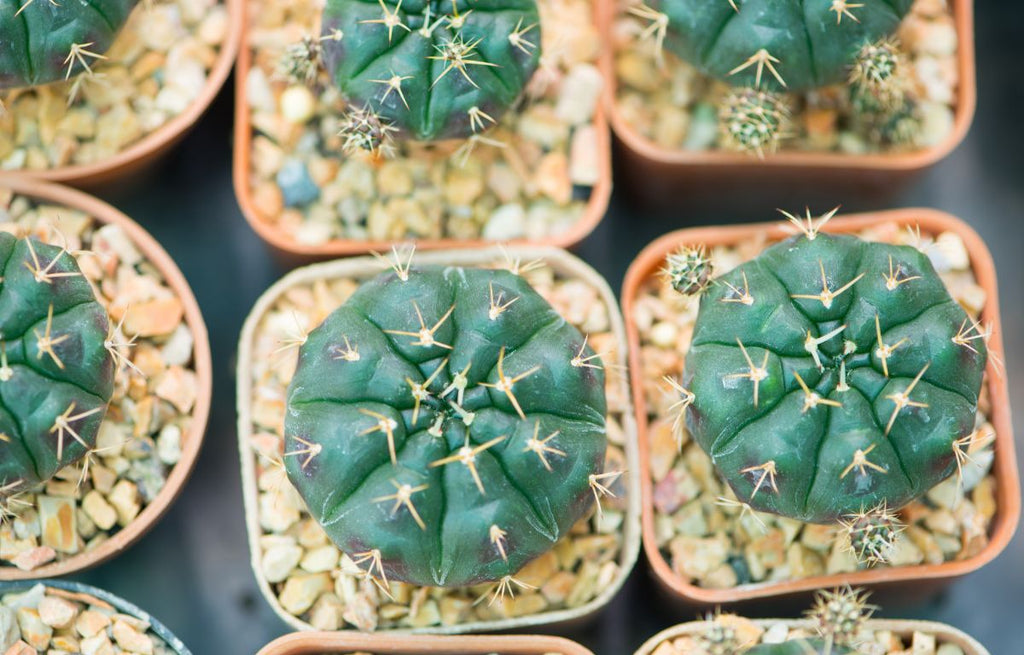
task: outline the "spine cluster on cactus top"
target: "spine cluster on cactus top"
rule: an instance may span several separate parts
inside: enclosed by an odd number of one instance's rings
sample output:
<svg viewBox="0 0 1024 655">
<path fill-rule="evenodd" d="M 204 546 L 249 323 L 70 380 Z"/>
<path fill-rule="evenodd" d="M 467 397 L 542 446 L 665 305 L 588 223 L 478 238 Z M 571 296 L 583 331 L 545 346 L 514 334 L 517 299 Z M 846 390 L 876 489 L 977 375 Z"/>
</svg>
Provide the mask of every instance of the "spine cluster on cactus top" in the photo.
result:
<svg viewBox="0 0 1024 655">
<path fill-rule="evenodd" d="M 667 257 L 665 267 L 663 271 L 669 282 L 676 291 L 685 296 L 699 295 L 703 293 L 710 284 L 713 272 L 713 266 L 705 247 L 701 246 L 694 247 L 684 246 Z"/>
<path fill-rule="evenodd" d="M 821 224 L 790 218 L 804 233 L 766 249 L 760 256 L 720 277 L 702 298 L 682 381 L 675 382 L 681 418 L 738 497 L 755 510 L 771 512 L 808 522 L 844 524 L 853 552 L 866 564 L 884 560 L 901 528 L 892 513 L 959 470 L 964 439 L 971 438 L 987 354 L 982 331 L 951 297 L 927 257 L 913 248 L 876 243 L 820 232 Z"/>
<path fill-rule="evenodd" d="M 110 344 L 108 317 L 70 252 L 29 238 L 19 239 L 0 231 L 0 259 L 3 263 L 0 279 L 0 507 L 11 498 L 50 479 L 59 470 L 81 459 L 95 446 L 97 433 L 113 391 L 115 360 Z"/>
<path fill-rule="evenodd" d="M 68 79 L 83 73 L 90 75 L 93 71 L 93 66 L 106 58 L 105 54 L 139 0 L 93 0 L 89 2 L 55 2 L 51 0 L 1 0 L 0 5 L 0 89 L 37 86 Z"/>
<path fill-rule="evenodd" d="M 320 64 L 347 101 L 379 124 L 407 138 L 424 141 L 472 137 L 495 125 L 519 98 L 539 62 L 540 26 L 536 0 L 493 0 L 483 3 L 466 0 L 374 0 L 329 0 L 323 12 L 321 37 L 307 39 L 289 49 L 281 66 L 284 75 L 307 84 L 315 79 Z"/>
<path fill-rule="evenodd" d="M 499 580 L 496 595 L 510 593 L 519 583 L 512 577 L 523 565 L 547 550 L 593 507 L 595 497 L 607 492 L 616 473 L 603 473 L 606 444 L 604 370 L 586 342 L 522 277 L 507 271 L 420 266 L 400 260 L 392 270 L 364 283 L 350 299 L 301 340 L 298 367 L 288 392 L 285 459 L 288 475 L 314 516 L 343 551 L 369 567 L 369 573 L 386 591 L 388 578 L 427 586 L 461 586 Z"/>
</svg>

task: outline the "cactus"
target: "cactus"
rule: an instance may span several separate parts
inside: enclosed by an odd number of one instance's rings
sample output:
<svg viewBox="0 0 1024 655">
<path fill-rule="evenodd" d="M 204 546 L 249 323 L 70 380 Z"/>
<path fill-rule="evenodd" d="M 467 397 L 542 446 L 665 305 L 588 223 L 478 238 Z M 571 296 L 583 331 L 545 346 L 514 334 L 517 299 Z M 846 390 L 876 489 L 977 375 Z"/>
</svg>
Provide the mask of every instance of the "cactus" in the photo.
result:
<svg viewBox="0 0 1024 655">
<path fill-rule="evenodd" d="M 927 257 L 913 247 L 867 242 L 853 236 L 827 234 L 791 217 L 805 232 L 765 249 L 758 257 L 719 277 L 702 299 L 680 388 L 687 427 L 738 497 L 757 511 L 771 512 L 802 521 L 827 524 L 846 520 L 858 526 L 863 554 L 883 553 L 898 529 L 877 516 L 901 508 L 958 470 L 958 448 L 972 431 L 987 357 L 982 331 L 949 294 Z"/>
<path fill-rule="evenodd" d="M 781 98 L 776 94 L 748 88 L 735 89 L 724 98 L 719 111 L 719 123 L 724 145 L 730 149 L 751 152 L 763 157 L 766 152 L 775 152 L 790 130 L 789 112 Z"/>
<path fill-rule="evenodd" d="M 825 641 L 820 639 L 797 639 L 775 644 L 761 644 L 743 652 L 743 655 L 851 655 L 857 652 L 852 649 L 844 646 L 830 645 Z"/>
<path fill-rule="evenodd" d="M 0 280 L 0 502 L 46 481 L 63 468 L 83 458 L 95 445 L 97 433 L 114 388 L 115 360 L 108 347 L 109 318 L 69 252 L 29 238 L 19 239 L 0 231 L 0 261 L 4 262 Z"/>
<path fill-rule="evenodd" d="M 88 2 L 55 2 L 51 0 L 0 0 L 0 89 L 37 86 L 68 79 L 81 73 L 91 73 L 93 65 L 106 58 L 104 54 L 110 47 L 138 0 L 92 0 Z"/>
<path fill-rule="evenodd" d="M 442 0 L 329 0 L 323 10 L 321 36 L 290 48 L 282 68 L 293 80 L 310 81 L 308 61 L 319 61 L 349 104 L 362 108 L 406 138 L 424 141 L 465 138 L 480 133 L 498 121 L 518 100 L 540 61 L 540 30 L 537 0 L 452 0 L 450 4 Z"/>
<path fill-rule="evenodd" d="M 437 587 L 454 587 L 499 580 L 498 592 L 511 591 L 515 571 L 550 548 L 590 511 L 609 473 L 602 473 L 606 446 L 604 372 L 585 340 L 522 278 L 510 271 L 411 265 L 411 260 L 366 282 L 301 341 L 298 366 L 287 393 L 285 459 L 288 476 L 330 538 L 386 590 L 389 579 Z"/>
<path fill-rule="evenodd" d="M 700 295 L 706 290 L 710 283 L 713 272 L 713 267 L 705 247 L 702 245 L 695 247 L 684 246 L 676 252 L 669 255 L 666 260 L 666 265 L 663 272 L 674 289 L 685 296 Z"/>
</svg>

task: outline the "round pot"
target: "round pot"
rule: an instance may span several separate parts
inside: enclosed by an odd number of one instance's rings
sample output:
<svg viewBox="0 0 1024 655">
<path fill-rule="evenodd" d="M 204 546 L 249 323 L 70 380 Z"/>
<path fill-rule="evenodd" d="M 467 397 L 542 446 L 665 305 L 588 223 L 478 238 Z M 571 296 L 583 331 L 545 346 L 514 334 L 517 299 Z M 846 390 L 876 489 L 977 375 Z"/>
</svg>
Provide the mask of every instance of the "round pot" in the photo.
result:
<svg viewBox="0 0 1024 655">
<path fill-rule="evenodd" d="M 182 139 L 208 108 L 224 84 L 233 67 L 240 39 L 245 0 L 223 0 L 229 11 L 229 25 L 227 35 L 219 50 L 217 58 L 207 77 L 206 82 L 200 94 L 184 111 L 110 158 L 89 164 L 71 165 L 39 171 L 29 170 L 18 170 L 10 173 L 53 182 L 60 182 L 82 187 L 95 187 L 128 177 L 143 170 L 164 155 Z"/>
<path fill-rule="evenodd" d="M 794 580 L 750 584 L 727 589 L 715 589 L 699 587 L 676 575 L 657 546 L 649 453 L 647 401 L 644 396 L 639 332 L 633 320 L 627 321 L 634 400 L 637 413 L 643 499 L 643 539 L 645 551 L 656 580 L 667 593 L 687 605 L 724 604 L 768 598 L 804 596 L 815 590 L 848 584 L 857 587 L 871 587 L 902 596 L 923 596 L 953 579 L 978 569 L 996 557 L 1010 541 L 1018 523 L 1021 509 L 1020 484 L 1015 452 L 1006 376 L 996 373 L 992 360 L 1003 356 L 1002 332 L 995 267 L 991 256 L 981 237 L 964 222 L 948 214 L 928 209 L 903 209 L 831 219 L 825 232 L 851 233 L 882 224 L 894 224 L 908 227 L 919 226 L 923 233 L 954 232 L 963 239 L 978 284 L 985 289 L 987 298 L 981 320 L 992 325 L 993 332 L 988 344 L 990 356 L 986 378 L 991 406 L 989 419 L 995 430 L 993 474 L 996 480 L 996 513 L 991 524 L 989 542 L 977 555 L 962 560 L 902 567 L 866 569 L 852 573 L 817 576 Z M 741 243 L 752 238 L 766 238 L 770 243 L 792 235 L 789 223 L 776 222 L 722 227 L 715 226 L 680 230 L 663 236 L 646 247 L 630 266 L 624 282 L 622 295 L 624 316 L 632 317 L 640 288 L 645 281 L 657 274 L 667 254 L 681 245 L 702 243 L 709 247 Z"/>
<path fill-rule="evenodd" d="M 37 584 L 41 584 L 48 588 L 58 589 L 68 593 L 87 597 L 111 606 L 121 613 L 146 622 L 151 626 L 151 631 L 170 648 L 175 655 L 191 655 L 191 651 L 167 628 L 163 624 L 135 605 L 108 592 L 91 586 L 75 582 L 56 580 L 42 580 L 33 582 L 0 582 L 0 596 L 10 593 L 20 593 L 28 590 Z"/>
<path fill-rule="evenodd" d="M 276 640 L 262 649 L 257 655 L 322 655 L 329 653 L 371 652 L 375 655 L 419 655 L 428 653 L 438 655 L 489 655 L 496 653 L 503 655 L 592 655 L 591 651 L 573 642 L 557 637 L 524 635 L 510 636 L 471 636 L 463 637 L 449 636 L 425 637 L 324 633 L 291 634 Z"/>
<path fill-rule="evenodd" d="M 391 241 L 354 240 L 337 238 L 320 244 L 303 244 L 270 221 L 255 201 L 250 183 L 250 161 L 254 128 L 251 119 L 248 100 L 248 76 L 253 63 L 253 51 L 249 36 L 250 10 L 245 11 L 242 42 L 237 62 L 233 172 L 234 187 L 243 215 L 258 235 L 283 254 L 302 257 L 308 259 L 344 256 L 389 250 Z M 612 183 L 611 140 L 605 103 L 599 101 L 591 124 L 595 128 L 599 178 L 592 188 L 589 199 L 582 215 L 568 231 L 539 240 L 518 239 L 502 242 L 518 245 L 550 246 L 568 248 L 583 240 L 598 224 L 606 212 L 611 195 Z M 479 248 L 494 245 L 491 240 L 442 238 L 417 240 L 417 249 Z M 598 20 L 598 6 L 595 6 L 594 21 Z M 610 79 L 605 72 L 605 85 Z"/>
<path fill-rule="evenodd" d="M 616 102 L 615 52 L 610 47 L 605 49 L 602 59 L 606 79 L 605 104 L 625 165 L 621 167 L 628 175 L 637 195 L 656 203 L 659 194 L 677 192 L 681 184 L 701 197 L 719 195 L 725 190 L 732 190 L 741 179 L 744 191 L 753 196 L 781 193 L 786 185 L 811 190 L 824 185 L 826 189 L 874 193 L 891 191 L 947 156 L 966 136 L 974 116 L 977 102 L 973 7 L 973 0 L 950 0 L 958 38 L 958 81 L 954 125 L 947 136 L 938 144 L 910 152 L 851 155 L 845 153 L 781 150 L 760 160 L 747 154 L 720 150 L 689 151 L 662 147 L 639 133 L 626 120 Z M 599 21 L 606 43 L 612 43 L 612 28 L 616 16 L 618 0 L 597 0 Z"/>
<path fill-rule="evenodd" d="M 181 301 L 184 309 L 183 319 L 194 337 L 193 358 L 197 384 L 197 391 L 189 431 L 182 433 L 182 456 L 170 471 L 161 491 L 131 522 L 94 549 L 27 571 L 11 567 L 0 568 L 0 580 L 23 580 L 62 576 L 90 568 L 111 559 L 141 538 L 166 512 L 182 490 L 194 466 L 203 440 L 210 408 L 212 389 L 212 363 L 207 331 L 201 312 L 187 281 L 172 259 L 154 238 L 134 221 L 111 206 L 77 190 L 24 178 L 13 178 L 0 181 L 0 186 L 27 197 L 68 207 L 86 213 L 99 223 L 118 225 L 145 258 L 160 272 L 166 283 Z"/>
<path fill-rule="evenodd" d="M 889 631 L 906 639 L 915 632 L 923 632 L 936 636 L 940 643 L 954 644 L 960 648 L 965 655 L 989 655 L 989 651 L 974 639 L 956 628 L 940 623 L 927 621 L 872 619 L 865 624 L 874 631 Z M 642 645 L 634 655 L 652 655 L 660 644 L 669 639 L 698 634 L 706 628 L 706 622 L 696 621 L 678 625 L 660 632 Z M 752 622 L 763 628 L 781 623 L 791 628 L 799 628 L 814 629 L 812 624 L 809 620 L 775 619 L 759 619 Z"/>
<path fill-rule="evenodd" d="M 360 257 L 315 264 L 293 271 L 271 287 L 259 298 L 244 324 L 239 343 L 237 377 L 238 434 L 246 518 L 253 567 L 261 592 L 281 619 L 297 630 L 311 631 L 313 626 L 283 608 L 262 570 L 260 540 L 262 534 L 259 517 L 259 498 L 256 475 L 256 454 L 250 439 L 256 432 L 252 400 L 254 391 L 252 366 L 257 328 L 265 315 L 280 298 L 296 287 L 308 285 L 316 281 L 330 281 L 347 278 L 368 279 L 380 273 L 381 263 L 372 257 Z M 416 634 L 449 634 L 519 630 L 532 626 L 575 622 L 591 616 L 607 605 L 624 583 L 636 561 L 640 546 L 640 491 L 637 476 L 628 474 L 639 468 L 636 434 L 626 376 L 618 377 L 624 412 L 614 414 L 621 417 L 627 473 L 621 479 L 627 490 L 617 575 L 591 601 L 574 608 L 554 610 L 497 620 L 472 620 L 454 625 L 439 625 L 400 631 Z M 562 250 L 547 248 L 508 247 L 507 255 L 526 262 L 541 258 L 550 269 L 564 277 L 583 281 L 596 290 L 608 313 L 611 332 L 616 336 L 618 365 L 624 367 L 626 359 L 625 327 L 613 293 L 601 276 L 581 260 Z M 504 252 L 496 248 L 487 249 L 436 251 L 416 254 L 415 263 L 466 266 L 488 265 L 501 258 Z M 380 628 L 375 639 L 386 642 L 388 629 Z"/>
</svg>

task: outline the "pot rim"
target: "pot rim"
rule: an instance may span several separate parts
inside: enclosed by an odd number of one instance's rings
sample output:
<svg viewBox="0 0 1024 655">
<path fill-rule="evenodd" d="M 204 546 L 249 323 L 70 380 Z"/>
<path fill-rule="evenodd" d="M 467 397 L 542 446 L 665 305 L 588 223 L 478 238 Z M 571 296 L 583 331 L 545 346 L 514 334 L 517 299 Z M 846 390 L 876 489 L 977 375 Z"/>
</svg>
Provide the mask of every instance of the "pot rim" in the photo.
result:
<svg viewBox="0 0 1024 655">
<path fill-rule="evenodd" d="M 0 186 L 35 200 L 62 205 L 85 212 L 98 223 L 118 225 L 146 259 L 156 267 L 169 287 L 181 301 L 184 309 L 183 319 L 193 336 L 193 359 L 197 382 L 197 393 L 189 427 L 182 437 L 182 457 L 171 469 L 161 491 L 131 522 L 98 546 L 63 560 L 28 571 L 6 566 L 0 569 L 0 581 L 25 580 L 63 576 L 97 566 L 126 550 L 157 524 L 182 491 L 195 465 L 204 438 L 211 405 L 212 387 L 212 363 L 208 332 L 198 304 L 186 279 L 170 256 L 146 230 L 123 213 L 104 202 L 77 190 L 29 178 L 0 178 Z"/>
<path fill-rule="evenodd" d="M 389 240 L 364 240 L 335 238 L 320 244 L 302 244 L 262 217 L 253 200 L 250 183 L 250 157 L 253 130 L 247 97 L 248 74 L 252 66 L 252 49 L 248 46 L 249 10 L 247 5 L 243 10 L 241 37 L 236 70 L 233 181 L 236 197 L 245 219 L 258 235 L 280 252 L 311 258 L 317 257 L 358 255 L 387 250 L 393 242 Z M 590 125 L 594 128 L 597 145 L 599 175 L 582 214 L 569 230 L 537 240 L 523 238 L 504 242 L 510 245 L 569 248 L 586 238 L 604 217 L 610 201 L 613 183 L 612 174 L 611 131 L 603 92 L 598 100 Z M 468 239 L 443 238 L 415 240 L 419 250 L 463 249 L 491 247 L 500 242 L 483 239 Z M 599 55 L 594 64 L 602 73 L 605 88 L 610 84 Z M 595 4 L 593 20 L 600 34 L 599 7 Z"/>
<path fill-rule="evenodd" d="M 560 637 L 531 635 L 499 636 L 437 636 L 433 637 L 365 634 L 359 633 L 316 632 L 312 633 L 296 633 L 282 637 L 265 646 L 257 655 L 323 655 L 325 648 L 341 652 L 371 650 L 377 655 L 416 655 L 430 653 L 437 655 L 485 655 L 498 651 L 505 655 L 544 655 L 557 651 L 561 655 L 593 655 L 589 650 L 576 643 Z"/>
<path fill-rule="evenodd" d="M 952 626 L 939 622 L 916 620 L 882 619 L 869 619 L 866 623 L 877 631 L 891 631 L 904 637 L 917 631 L 930 633 L 941 637 L 963 649 L 966 655 L 990 655 L 988 650 L 972 637 L 964 632 Z M 647 641 L 636 651 L 635 655 L 651 655 L 659 644 L 668 639 L 696 633 L 706 624 L 702 621 L 693 621 L 674 626 L 662 631 Z M 793 628 L 813 629 L 815 623 L 806 619 L 754 619 L 753 622 L 764 629 L 781 623 Z"/>
<path fill-rule="evenodd" d="M 166 626 L 136 605 L 104 590 L 80 582 L 49 579 L 40 580 L 10 581 L 0 581 L 0 595 L 11 593 L 21 593 L 30 589 L 39 583 L 47 587 L 77 593 L 86 594 L 111 605 L 120 612 L 142 620 L 150 624 L 152 632 L 169 646 L 176 655 L 192 655 L 190 650 Z"/>
<path fill-rule="evenodd" d="M 255 458 L 249 439 L 253 433 L 251 416 L 252 378 L 249 364 L 252 360 L 255 334 L 262 317 L 291 286 L 321 279 L 343 276 L 369 277 L 380 270 L 381 264 L 376 258 L 364 256 L 309 265 L 288 273 L 260 296 L 246 319 L 239 340 L 236 377 L 238 424 L 238 443 L 241 462 L 243 493 L 252 567 L 261 592 L 278 616 L 295 630 L 312 631 L 311 625 L 284 610 L 262 572 L 259 540 L 262 534 L 259 524 Z M 489 621 L 477 620 L 450 626 L 441 625 L 415 629 L 381 629 L 372 634 L 383 636 L 397 634 L 421 634 L 444 635 L 484 631 L 500 631 L 526 628 L 530 626 L 566 623 L 592 615 L 606 606 L 621 588 L 638 559 L 641 540 L 641 495 L 638 475 L 628 475 L 629 497 L 623 523 L 623 540 L 619 557 L 620 571 L 616 579 L 591 601 L 579 607 L 542 612 L 537 614 Z M 563 250 L 544 247 L 494 246 L 488 248 L 422 252 L 416 254 L 416 263 L 467 266 L 489 264 L 506 254 L 526 260 L 541 259 L 553 270 L 593 285 L 609 312 L 609 321 L 618 346 L 617 364 L 624 367 L 626 363 L 626 329 L 614 295 L 604 278 L 582 260 Z M 629 471 L 639 471 L 639 452 L 637 448 L 635 416 L 626 376 L 622 376 L 621 383 L 625 407 L 622 414 L 622 427 L 625 437 L 623 447 Z M 359 634 L 354 630 L 340 630 L 341 634 Z"/>
<path fill-rule="evenodd" d="M 233 68 L 241 37 L 245 0 L 221 0 L 228 10 L 228 30 L 201 93 L 192 101 L 184 111 L 113 156 L 93 163 L 70 165 L 36 171 L 30 170 L 5 171 L 0 176 L 4 181 L 9 176 L 25 177 L 38 180 L 76 185 L 95 185 L 122 177 L 142 167 L 177 144 L 206 111 L 220 91 Z"/>
<path fill-rule="evenodd" d="M 823 232 L 850 233 L 888 222 L 909 227 L 915 225 L 928 233 L 954 232 L 963 239 L 978 283 L 987 293 L 981 318 L 993 326 L 988 348 L 995 357 L 990 357 L 986 377 L 992 408 L 989 418 L 996 432 L 993 471 L 997 480 L 997 512 L 990 527 L 990 541 L 979 554 L 964 560 L 890 568 L 865 569 L 849 574 L 834 574 L 791 580 L 743 585 L 729 589 L 703 588 L 685 581 L 674 573 L 657 545 L 648 452 L 648 419 L 641 374 L 639 331 L 632 320 L 627 320 L 632 388 L 637 418 L 643 500 L 642 520 L 644 549 L 655 577 L 671 594 L 700 604 L 723 604 L 781 596 L 804 594 L 817 589 L 849 584 L 855 586 L 889 586 L 914 580 L 951 579 L 975 571 L 999 555 L 1013 537 L 1021 512 L 1020 483 L 1016 460 L 1007 379 L 995 372 L 993 360 L 1004 356 L 996 272 L 992 257 L 981 237 L 963 221 L 947 213 L 931 209 L 911 208 L 843 216 L 830 220 Z M 703 243 L 708 246 L 736 243 L 752 235 L 765 235 L 772 242 L 792 235 L 792 226 L 785 222 L 764 222 L 742 225 L 687 228 L 664 235 L 647 246 L 634 260 L 626 274 L 622 294 L 624 315 L 631 318 L 639 288 L 659 267 L 667 254 L 681 243 Z"/>
<path fill-rule="evenodd" d="M 616 102 L 617 77 L 614 72 L 615 50 L 610 46 L 603 51 L 601 61 L 606 80 L 604 101 L 613 131 L 623 146 L 644 159 L 667 166 L 698 166 L 718 172 L 738 167 L 772 170 L 807 169 L 829 169 L 843 171 L 919 171 L 933 165 L 951 153 L 965 138 L 973 121 L 977 104 L 977 82 L 973 6 L 973 0 L 951 0 L 958 41 L 957 58 L 959 81 L 957 87 L 953 129 L 937 144 L 908 152 L 886 152 L 852 155 L 843 153 L 788 150 L 783 149 L 760 160 L 742 153 L 719 150 L 689 151 L 661 146 L 641 134 L 626 121 Z M 612 43 L 612 30 L 617 11 L 617 0 L 597 0 L 600 29 L 606 43 Z"/>
</svg>

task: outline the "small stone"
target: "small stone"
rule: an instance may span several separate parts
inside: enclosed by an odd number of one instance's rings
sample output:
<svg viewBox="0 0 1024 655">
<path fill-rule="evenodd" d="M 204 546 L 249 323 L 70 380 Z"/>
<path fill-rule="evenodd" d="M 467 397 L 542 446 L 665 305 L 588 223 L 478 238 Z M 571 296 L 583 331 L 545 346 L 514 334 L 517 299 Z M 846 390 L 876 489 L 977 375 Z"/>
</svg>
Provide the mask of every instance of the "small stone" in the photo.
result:
<svg viewBox="0 0 1024 655">
<path fill-rule="evenodd" d="M 42 621 L 36 609 L 22 607 L 17 610 L 17 620 L 22 639 L 31 646 L 41 651 L 46 651 L 53 633 L 53 629 Z"/>
<path fill-rule="evenodd" d="M 728 544 L 724 536 L 719 535 L 711 538 L 698 538 L 681 536 L 672 540 L 669 545 L 672 564 L 676 573 L 690 580 L 703 581 L 713 571 L 725 563 L 728 553 Z"/>
<path fill-rule="evenodd" d="M 332 545 L 325 545 L 308 551 L 302 559 L 300 563 L 300 568 L 311 573 L 326 572 L 335 569 L 338 565 L 340 554 L 337 548 Z"/>
<path fill-rule="evenodd" d="M 182 438 L 182 432 L 180 427 L 174 424 L 168 424 L 162 428 L 157 438 L 157 450 L 160 461 L 165 465 L 172 466 L 180 461 L 182 454 L 181 440 Z"/>
<path fill-rule="evenodd" d="M 138 514 L 141 509 L 137 485 L 128 480 L 121 480 L 114 487 L 107 500 L 113 506 L 117 513 L 118 517 L 118 523 L 123 527 L 129 524 Z"/>
<path fill-rule="evenodd" d="M 268 582 L 273 583 L 283 582 L 303 558 L 303 549 L 296 545 L 283 545 L 269 548 L 265 551 L 261 560 L 261 567 L 264 575 Z"/>
<path fill-rule="evenodd" d="M 127 622 L 122 620 L 118 620 L 114 622 L 112 633 L 115 641 L 120 648 L 130 653 L 134 653 L 140 655 L 153 655 L 154 651 L 154 646 L 152 638 L 138 630 Z"/>
<path fill-rule="evenodd" d="M 314 116 L 316 107 L 316 99 L 308 88 L 303 85 L 294 85 L 287 88 L 281 96 L 281 108 L 282 114 L 286 120 L 293 124 L 301 125 L 307 122 Z"/>
<path fill-rule="evenodd" d="M 588 63 L 582 63 L 577 65 L 567 74 L 563 80 L 555 111 L 557 117 L 571 125 L 580 125 L 590 121 L 600 98 L 603 86 L 603 77 L 597 67 Z"/>
<path fill-rule="evenodd" d="M 572 184 L 583 186 L 594 186 L 600 181 L 603 164 L 599 153 L 598 132 L 594 126 L 590 125 L 578 127 L 573 133 L 570 150 L 570 165 L 569 176 Z"/>
<path fill-rule="evenodd" d="M 109 638 L 106 633 L 101 633 L 92 637 L 84 639 L 79 643 L 82 651 L 82 655 L 115 655 L 115 651 Z"/>
<path fill-rule="evenodd" d="M 315 602 L 310 612 L 309 622 L 316 630 L 325 631 L 333 631 L 341 629 L 344 624 L 344 604 L 334 593 L 325 593 Z"/>
<path fill-rule="evenodd" d="M 173 296 L 138 304 L 133 304 L 124 319 L 124 330 L 127 334 L 142 337 L 162 336 L 171 333 L 182 321 L 184 310 L 180 299 Z"/>
<path fill-rule="evenodd" d="M 117 521 L 117 514 L 113 507 L 108 503 L 101 493 L 95 490 L 90 490 L 82 500 L 82 510 L 93 522 L 97 527 L 103 530 L 109 530 L 114 527 Z"/>
<path fill-rule="evenodd" d="M 292 159 L 285 162 L 275 179 L 282 192 L 285 206 L 290 207 L 301 207 L 311 204 L 320 197 L 320 191 L 311 177 L 305 164 L 301 160 Z"/>
<path fill-rule="evenodd" d="M 185 366 L 191 361 L 193 352 L 194 342 L 194 338 L 190 330 L 186 324 L 179 324 L 161 349 L 161 354 L 165 364 L 168 366 Z"/>
<path fill-rule="evenodd" d="M 100 612 L 92 610 L 85 610 L 79 616 L 75 623 L 75 629 L 78 634 L 85 638 L 89 638 L 94 637 L 104 631 L 110 626 L 111 622 L 110 618 L 106 615 Z"/>
<path fill-rule="evenodd" d="M 331 590 L 334 586 L 328 573 L 316 573 L 314 574 L 297 574 L 288 578 L 279 596 L 283 608 L 291 614 L 298 616 L 309 610 L 320 595 Z"/>
<path fill-rule="evenodd" d="M 62 553 L 73 554 L 78 552 L 80 548 L 80 543 L 75 524 L 75 517 L 76 509 L 74 499 L 69 497 L 39 496 L 37 502 L 42 530 L 42 544 Z"/>
<path fill-rule="evenodd" d="M 534 175 L 534 183 L 541 192 L 559 205 L 567 205 L 572 198 L 572 186 L 568 170 L 568 160 L 565 154 L 559 151 L 553 151 L 543 156 Z"/>
<path fill-rule="evenodd" d="M 156 381 L 155 391 L 156 395 L 173 404 L 180 413 L 187 414 L 191 411 L 196 399 L 198 384 L 196 374 L 192 371 L 179 366 L 172 366 Z"/>
<path fill-rule="evenodd" d="M 59 597 L 47 596 L 40 603 L 38 609 L 40 619 L 47 625 L 53 628 L 59 629 L 63 629 L 67 627 L 74 621 L 78 614 L 78 607 L 69 601 Z"/>
<path fill-rule="evenodd" d="M 526 216 L 522 206 L 518 204 L 507 204 L 499 207 L 494 211 L 485 226 L 483 232 L 484 239 L 495 241 L 507 241 L 522 238 L 525 232 L 525 224 Z"/>
<path fill-rule="evenodd" d="M 700 493 L 700 489 L 692 475 L 682 466 L 676 466 L 659 482 L 655 486 L 653 493 L 653 502 L 657 510 L 667 514 L 671 514 L 694 498 Z"/>
<path fill-rule="evenodd" d="M 42 546 L 28 549 L 20 553 L 11 560 L 12 564 L 21 570 L 26 571 L 31 571 L 52 561 L 56 558 L 56 551 L 52 548 L 48 546 Z"/>
<path fill-rule="evenodd" d="M 10 646 L 10 648 L 4 652 L 4 655 L 38 655 L 37 650 L 23 641 L 19 640 Z"/>
<path fill-rule="evenodd" d="M 0 605 L 0 652 L 5 652 L 21 639 L 20 628 L 19 630 L 15 611 L 7 607 Z"/>
<path fill-rule="evenodd" d="M 672 420 L 661 420 L 651 425 L 648 432 L 649 446 L 649 463 L 653 480 L 658 483 L 666 477 L 677 459 L 679 450 L 676 435 L 674 434 Z"/>
</svg>

